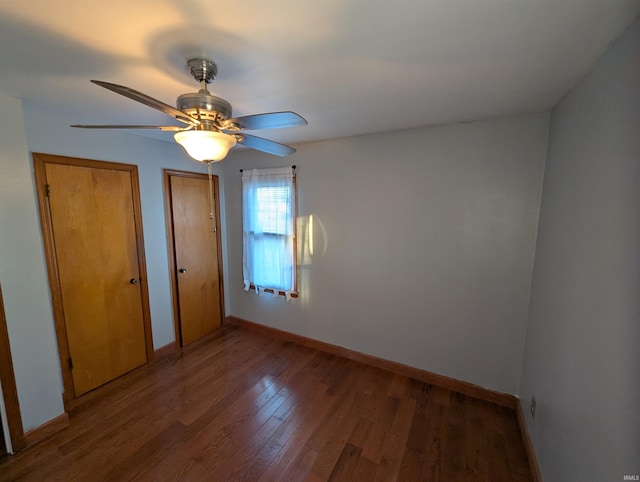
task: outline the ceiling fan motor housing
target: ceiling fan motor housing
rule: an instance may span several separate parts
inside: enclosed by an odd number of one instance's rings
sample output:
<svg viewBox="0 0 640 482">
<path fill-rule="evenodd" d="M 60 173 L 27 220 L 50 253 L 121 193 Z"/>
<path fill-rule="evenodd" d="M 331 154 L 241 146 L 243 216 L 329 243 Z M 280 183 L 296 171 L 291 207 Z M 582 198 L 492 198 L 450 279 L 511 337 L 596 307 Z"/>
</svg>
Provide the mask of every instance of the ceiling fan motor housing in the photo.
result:
<svg viewBox="0 0 640 482">
<path fill-rule="evenodd" d="M 207 90 L 201 90 L 197 93 L 187 93 L 179 96 L 176 103 L 178 109 L 184 112 L 206 124 L 208 121 L 214 123 L 219 122 L 232 117 L 232 108 L 230 103 L 219 97 L 211 95 Z"/>
</svg>

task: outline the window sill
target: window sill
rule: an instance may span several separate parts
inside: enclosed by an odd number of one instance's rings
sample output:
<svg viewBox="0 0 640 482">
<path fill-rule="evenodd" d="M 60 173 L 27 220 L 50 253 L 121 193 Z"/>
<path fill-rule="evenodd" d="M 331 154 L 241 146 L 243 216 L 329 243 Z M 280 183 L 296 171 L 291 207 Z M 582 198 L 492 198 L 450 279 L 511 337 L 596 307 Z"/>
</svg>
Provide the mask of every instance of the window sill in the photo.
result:
<svg viewBox="0 0 640 482">
<path fill-rule="evenodd" d="M 265 288 L 264 291 L 265 293 L 274 294 L 276 290 L 269 288 Z M 253 291 L 255 294 L 255 289 L 256 289 L 255 285 L 251 284 L 249 288 L 249 291 Z M 296 293 L 294 293 L 290 294 L 291 298 L 298 298 L 300 294 Z M 284 291 L 278 291 L 277 295 L 285 297 L 286 295 Z"/>
</svg>

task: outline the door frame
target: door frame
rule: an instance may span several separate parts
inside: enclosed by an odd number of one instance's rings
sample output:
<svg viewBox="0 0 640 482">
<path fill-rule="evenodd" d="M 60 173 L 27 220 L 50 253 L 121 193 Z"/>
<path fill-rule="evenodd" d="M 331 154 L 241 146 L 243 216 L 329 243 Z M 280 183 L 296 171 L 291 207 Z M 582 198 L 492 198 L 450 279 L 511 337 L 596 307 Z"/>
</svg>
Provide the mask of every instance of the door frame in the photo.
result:
<svg viewBox="0 0 640 482">
<path fill-rule="evenodd" d="M 5 440 L 7 447 L 9 453 L 14 453 L 20 450 L 26 446 L 14 373 L 8 333 L 1 284 L 0 286 L 0 393 L 3 397 L 4 409 L 8 426 L 7 427 L 10 440 Z M 2 431 L 2 422 L 0 419 L 0 431 Z"/>
<path fill-rule="evenodd" d="M 173 318 L 175 337 L 175 346 L 178 347 L 182 346 L 180 323 L 180 318 L 177 274 L 178 268 L 176 260 L 173 215 L 173 211 L 170 181 L 171 177 L 184 177 L 208 180 L 208 174 L 186 171 L 167 169 L 163 169 L 165 210 L 165 215 L 167 235 L 167 241 L 172 297 Z M 220 199 L 219 183 L 219 179 L 217 175 L 212 175 L 212 179 L 215 191 L 214 204 L 214 210 L 216 230 L 217 250 L 221 320 L 221 325 L 224 325 L 225 311 L 223 273 L 223 264 L 219 197 Z"/>
<path fill-rule="evenodd" d="M 131 177 L 133 210 L 141 294 L 147 363 L 153 358 L 153 347 L 147 277 L 142 224 L 138 170 L 136 165 L 62 156 L 40 153 L 32 153 L 33 160 L 39 213 L 52 302 L 54 321 L 64 389 L 63 398 L 65 405 L 76 398 L 73 382 L 72 373 L 69 363 L 70 355 L 59 274 L 56 256 L 52 219 L 48 205 L 48 199 L 45 164 L 58 164 L 82 167 L 123 171 L 129 172 Z"/>
</svg>

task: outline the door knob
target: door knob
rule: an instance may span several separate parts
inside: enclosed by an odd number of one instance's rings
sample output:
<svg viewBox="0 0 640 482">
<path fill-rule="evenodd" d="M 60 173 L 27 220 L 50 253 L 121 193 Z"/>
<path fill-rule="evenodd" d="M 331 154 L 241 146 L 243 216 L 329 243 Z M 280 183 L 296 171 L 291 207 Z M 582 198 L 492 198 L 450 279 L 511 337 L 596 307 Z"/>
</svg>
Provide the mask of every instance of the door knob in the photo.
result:
<svg viewBox="0 0 640 482">
<path fill-rule="evenodd" d="M 180 268 L 179 271 L 181 273 L 186 273 L 187 270 L 184 268 Z"/>
<path fill-rule="evenodd" d="M 138 281 L 137 278 L 131 278 L 130 281 L 131 284 L 137 284 Z"/>
</svg>

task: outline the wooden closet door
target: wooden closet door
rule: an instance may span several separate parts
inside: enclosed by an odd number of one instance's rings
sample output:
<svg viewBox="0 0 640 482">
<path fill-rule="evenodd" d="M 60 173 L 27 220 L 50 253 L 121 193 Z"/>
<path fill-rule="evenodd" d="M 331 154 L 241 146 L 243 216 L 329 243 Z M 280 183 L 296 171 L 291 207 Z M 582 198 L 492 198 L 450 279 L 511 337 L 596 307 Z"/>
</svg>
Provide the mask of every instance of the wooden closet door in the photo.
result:
<svg viewBox="0 0 640 482">
<path fill-rule="evenodd" d="M 206 177 L 193 177 L 181 175 L 169 175 L 168 179 L 175 264 L 175 282 L 177 295 L 179 335 L 182 346 L 188 344 L 215 330 L 221 326 L 222 314 L 221 280 L 218 248 L 219 238 L 217 219 L 213 223 L 210 217 L 211 208 L 209 194 L 209 183 Z M 216 214 L 218 198 L 216 181 L 213 187 L 213 196 Z"/>
<path fill-rule="evenodd" d="M 51 163 L 46 163 L 45 168 L 49 209 L 61 299 L 75 396 L 85 393 L 147 362 L 147 351 L 141 285 L 131 172 L 127 171 Z"/>
</svg>

